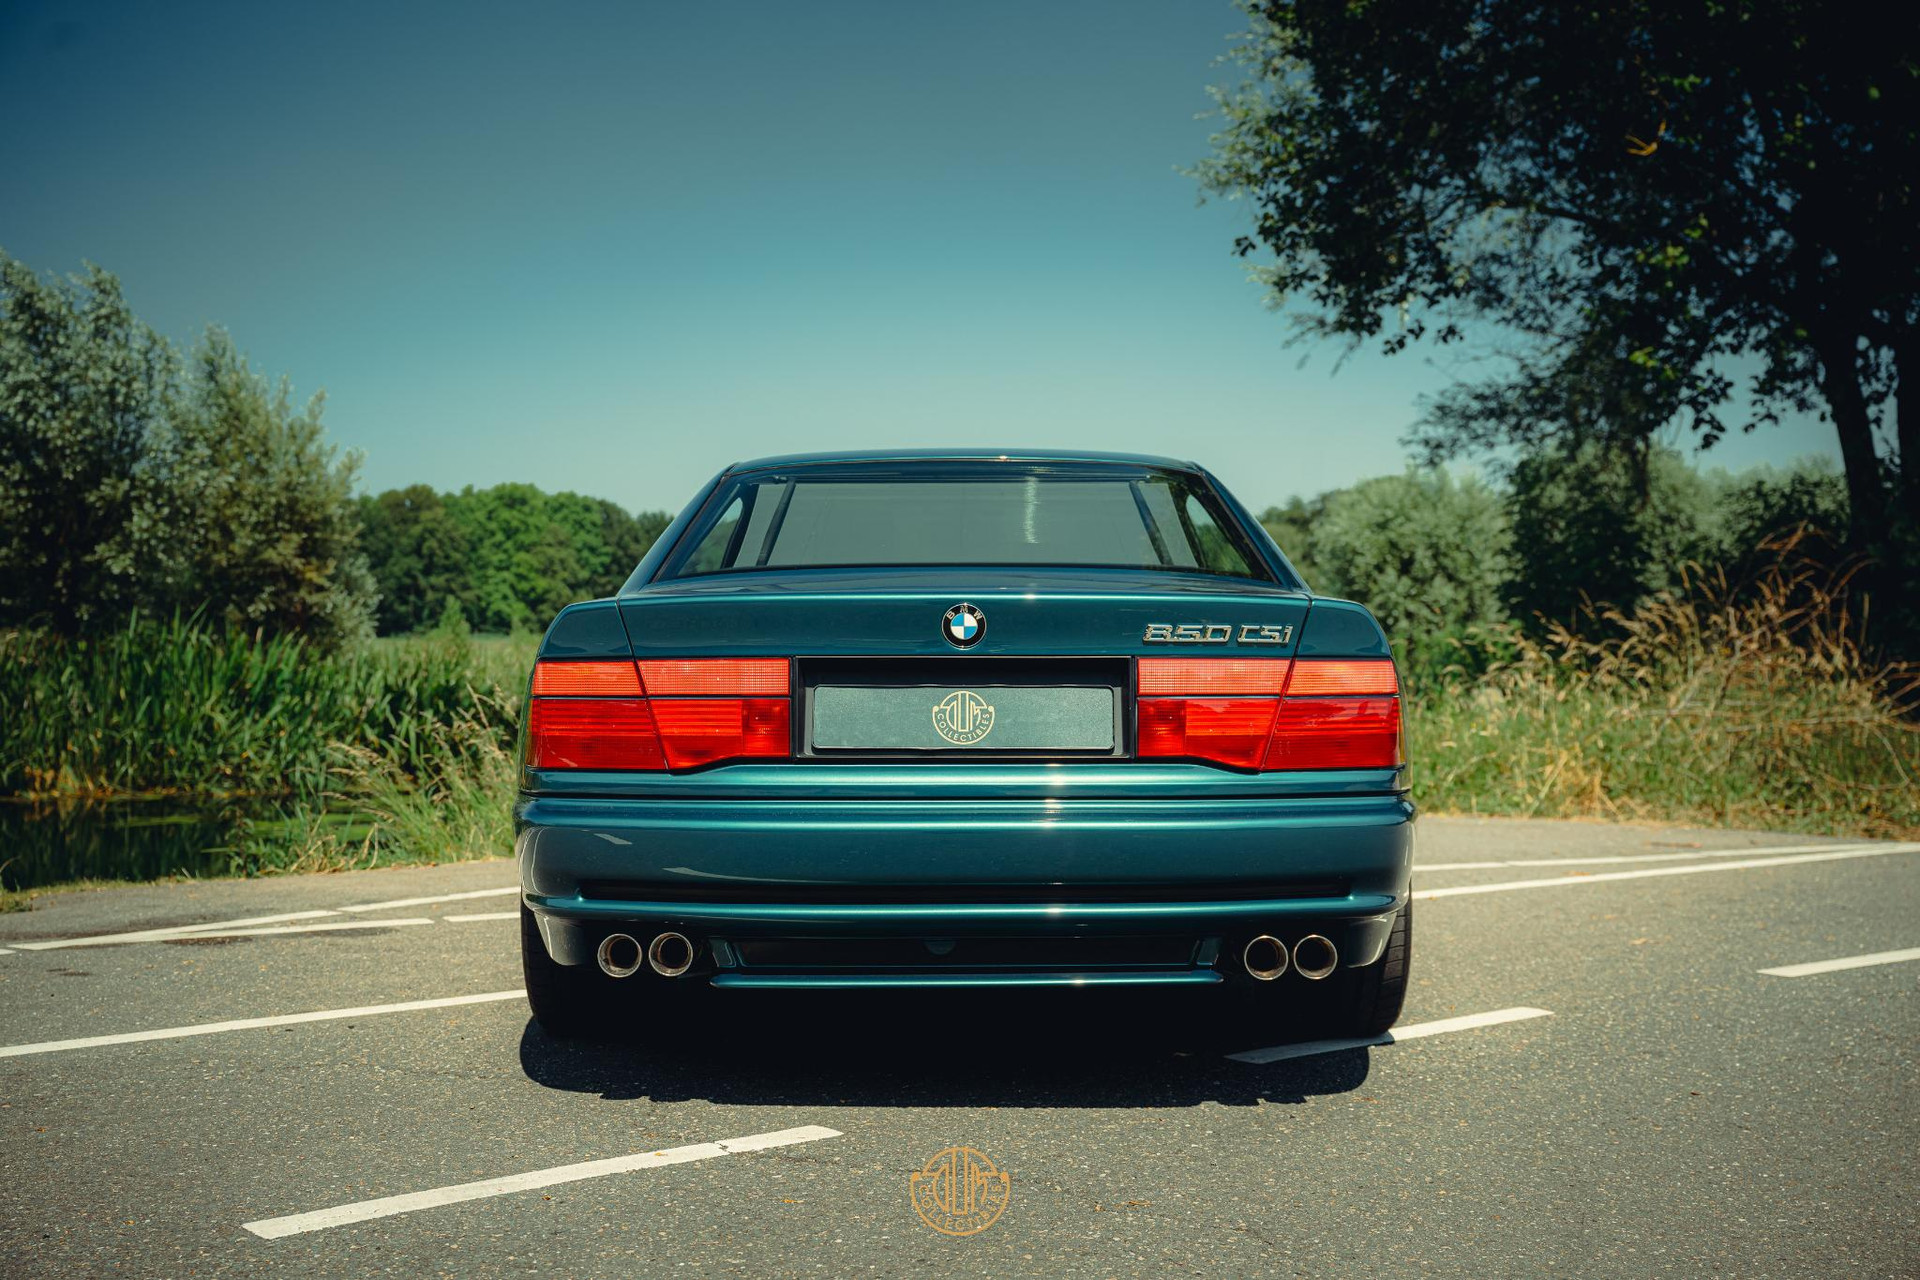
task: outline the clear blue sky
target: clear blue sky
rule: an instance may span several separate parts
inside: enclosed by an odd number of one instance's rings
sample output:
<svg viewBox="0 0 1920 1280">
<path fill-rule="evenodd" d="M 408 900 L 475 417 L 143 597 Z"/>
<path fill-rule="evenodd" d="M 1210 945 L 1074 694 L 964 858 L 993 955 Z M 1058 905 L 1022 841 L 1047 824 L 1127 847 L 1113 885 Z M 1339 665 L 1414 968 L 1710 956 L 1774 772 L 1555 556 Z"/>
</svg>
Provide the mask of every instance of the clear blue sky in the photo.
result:
<svg viewBox="0 0 1920 1280">
<path fill-rule="evenodd" d="M 1447 378 L 1423 353 L 1387 359 L 1296 348 L 1229 251 L 1245 210 L 1197 203 L 1194 183 L 1176 171 L 1205 153 L 1209 82 L 1239 16 L 1224 0 L 1080 3 L 486 4 L 53 4 L 0 1 L 0 246 L 41 270 L 74 271 L 88 258 L 118 273 L 142 316 L 183 342 L 209 322 L 227 326 L 258 366 L 327 392 L 330 437 L 365 454 L 364 485 L 533 483 L 605 496 L 635 508 L 677 507 L 704 477 L 738 457 L 817 448 L 999 443 L 1167 452 L 1201 459 L 1255 506 L 1400 468 L 1417 398 Z M 1803 419 L 1715 450 L 1708 461 L 1733 466 L 1836 453 L 1826 425 Z"/>
</svg>

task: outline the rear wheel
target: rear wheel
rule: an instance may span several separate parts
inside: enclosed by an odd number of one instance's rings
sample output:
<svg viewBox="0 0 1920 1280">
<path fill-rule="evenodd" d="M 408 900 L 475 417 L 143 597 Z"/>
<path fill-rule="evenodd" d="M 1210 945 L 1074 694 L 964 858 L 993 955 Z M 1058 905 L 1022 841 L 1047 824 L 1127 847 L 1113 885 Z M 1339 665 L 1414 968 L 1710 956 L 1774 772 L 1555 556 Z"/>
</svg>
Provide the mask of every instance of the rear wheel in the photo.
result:
<svg viewBox="0 0 1920 1280">
<path fill-rule="evenodd" d="M 1411 905 L 1410 901 L 1395 917 L 1385 951 L 1378 961 L 1363 968 L 1350 970 L 1342 977 L 1348 988 L 1337 1015 L 1342 1035 L 1354 1038 L 1370 1038 L 1386 1032 L 1401 1015 L 1408 983 L 1411 954 Z"/>
<path fill-rule="evenodd" d="M 523 968 L 526 989 L 533 1016 L 550 1036 L 563 1039 L 583 1036 L 607 1024 L 612 982 L 593 965 L 569 966 L 558 964 L 549 954 L 533 913 L 523 903 L 520 909 Z"/>
</svg>

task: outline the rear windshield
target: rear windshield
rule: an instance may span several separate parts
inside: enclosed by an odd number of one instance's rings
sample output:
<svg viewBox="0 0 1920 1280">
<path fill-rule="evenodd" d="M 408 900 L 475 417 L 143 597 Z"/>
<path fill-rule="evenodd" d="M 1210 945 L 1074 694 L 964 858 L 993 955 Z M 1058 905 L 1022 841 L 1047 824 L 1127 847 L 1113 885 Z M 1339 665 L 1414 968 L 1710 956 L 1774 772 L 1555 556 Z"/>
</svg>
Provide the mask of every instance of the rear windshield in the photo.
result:
<svg viewBox="0 0 1920 1280">
<path fill-rule="evenodd" d="M 720 488 L 666 576 L 687 577 L 738 571 L 805 568 L 982 565 L 1153 569 L 1267 580 L 1272 576 L 1214 490 L 1194 475 L 1157 469 L 994 463 L 985 465 L 841 466 L 743 475 Z"/>
</svg>

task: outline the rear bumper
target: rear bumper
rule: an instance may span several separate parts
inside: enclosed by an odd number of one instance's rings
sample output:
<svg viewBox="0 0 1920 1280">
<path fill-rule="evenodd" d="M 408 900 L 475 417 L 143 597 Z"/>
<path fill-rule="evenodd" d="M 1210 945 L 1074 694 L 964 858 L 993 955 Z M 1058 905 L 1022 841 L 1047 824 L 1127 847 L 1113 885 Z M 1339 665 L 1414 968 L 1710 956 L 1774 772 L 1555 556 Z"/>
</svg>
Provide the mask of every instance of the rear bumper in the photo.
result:
<svg viewBox="0 0 1920 1280">
<path fill-rule="evenodd" d="M 555 961 L 591 964 L 594 949 L 609 932 L 680 931 L 701 947 L 699 973 L 718 987 L 1209 983 L 1233 976 L 1243 939 L 1265 932 L 1289 939 L 1315 931 L 1333 939 L 1346 966 L 1373 962 L 1409 889 L 1414 806 L 1402 795 L 1171 799 L 597 799 L 544 796 L 524 798 L 516 813 L 520 885 Z M 768 940 L 845 941 L 845 950 L 768 947 Z M 907 958 L 888 940 L 928 944 L 923 963 Z M 1073 958 L 1082 945 L 1099 963 Z"/>
</svg>

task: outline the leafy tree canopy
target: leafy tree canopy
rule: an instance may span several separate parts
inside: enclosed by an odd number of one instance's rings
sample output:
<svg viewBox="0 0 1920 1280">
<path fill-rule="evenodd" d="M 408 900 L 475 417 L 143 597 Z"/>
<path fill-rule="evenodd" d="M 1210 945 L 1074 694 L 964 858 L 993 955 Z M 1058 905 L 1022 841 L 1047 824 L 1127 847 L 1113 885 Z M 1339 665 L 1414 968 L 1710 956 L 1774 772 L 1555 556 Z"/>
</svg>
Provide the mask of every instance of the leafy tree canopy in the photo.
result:
<svg viewBox="0 0 1920 1280">
<path fill-rule="evenodd" d="M 1250 197 L 1257 224 L 1238 244 L 1310 334 L 1378 341 L 1391 353 L 1415 344 L 1494 334 L 1489 375 L 1437 399 L 1416 432 L 1433 457 L 1504 444 L 1607 442 L 1643 459 L 1657 432 L 1677 422 L 1709 444 L 1728 430 L 1766 424 L 1788 409 L 1821 409 L 1837 430 L 1857 543 L 1901 556 L 1900 514 L 1920 505 L 1920 241 L 1914 182 L 1920 174 L 1920 28 L 1907 7 L 1789 0 L 1584 5 L 1522 0 L 1244 0 L 1252 27 L 1236 51 L 1247 81 L 1219 95 L 1225 123 L 1199 176 L 1210 191 Z M 1741 399 L 1728 372 L 1737 357 L 1758 366 Z"/>
</svg>

